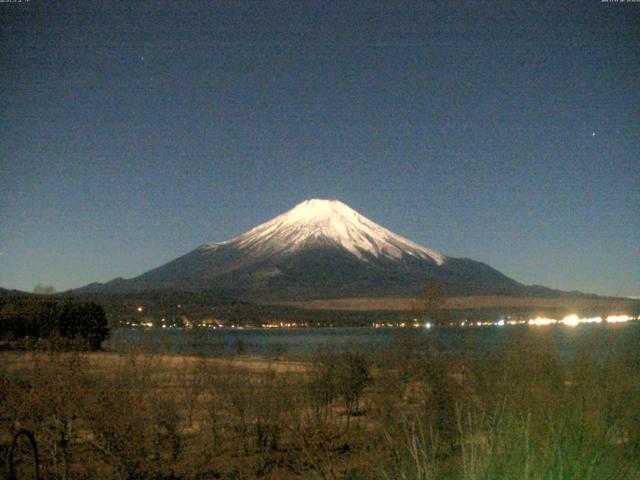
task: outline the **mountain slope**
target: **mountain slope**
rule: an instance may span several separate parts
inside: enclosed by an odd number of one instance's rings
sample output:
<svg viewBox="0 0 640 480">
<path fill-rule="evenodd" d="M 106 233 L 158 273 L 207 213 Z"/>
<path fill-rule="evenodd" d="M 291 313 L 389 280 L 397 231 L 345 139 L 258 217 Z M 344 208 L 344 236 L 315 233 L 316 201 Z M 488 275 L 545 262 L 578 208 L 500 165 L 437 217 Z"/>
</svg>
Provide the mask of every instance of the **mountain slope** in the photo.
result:
<svg viewBox="0 0 640 480">
<path fill-rule="evenodd" d="M 78 291 L 83 292 L 123 293 L 159 290 L 212 290 L 231 297 L 264 301 L 383 296 L 413 296 L 428 283 L 435 281 L 443 283 L 450 295 L 553 295 L 561 292 L 521 284 L 483 263 L 468 259 L 452 258 L 420 246 L 376 224 L 341 202 L 314 199 L 303 202 L 287 212 L 228 241 L 203 245 L 179 258 L 130 280 L 117 279 L 105 284 L 91 284 Z"/>
</svg>

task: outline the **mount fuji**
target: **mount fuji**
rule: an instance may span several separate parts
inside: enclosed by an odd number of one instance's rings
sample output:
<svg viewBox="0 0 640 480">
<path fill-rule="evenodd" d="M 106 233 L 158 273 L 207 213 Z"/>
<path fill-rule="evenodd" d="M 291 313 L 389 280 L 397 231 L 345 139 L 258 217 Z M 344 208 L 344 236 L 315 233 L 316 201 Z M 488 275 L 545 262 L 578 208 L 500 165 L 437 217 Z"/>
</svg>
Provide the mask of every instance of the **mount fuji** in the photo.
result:
<svg viewBox="0 0 640 480">
<path fill-rule="evenodd" d="M 123 294 L 156 291 L 215 291 L 234 298 L 256 301 L 291 301 L 364 297 L 413 297 L 429 283 L 438 282 L 444 286 L 448 295 L 464 296 L 477 295 L 526 295 L 543 296 L 563 293 L 542 287 L 523 285 L 483 263 L 469 259 L 449 257 L 419 245 L 388 230 L 368 219 L 340 201 L 313 199 L 302 202 L 290 210 L 228 241 L 202 245 L 189 253 L 132 279 L 119 278 L 103 284 L 94 283 L 75 291 L 79 293 Z"/>
</svg>

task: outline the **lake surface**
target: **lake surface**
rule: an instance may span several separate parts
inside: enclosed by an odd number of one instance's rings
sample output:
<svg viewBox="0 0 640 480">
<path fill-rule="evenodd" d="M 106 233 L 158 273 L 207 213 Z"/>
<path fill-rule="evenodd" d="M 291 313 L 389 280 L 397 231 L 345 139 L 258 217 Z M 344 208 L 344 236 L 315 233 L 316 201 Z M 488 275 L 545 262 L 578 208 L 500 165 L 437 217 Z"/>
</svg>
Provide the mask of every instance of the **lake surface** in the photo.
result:
<svg viewBox="0 0 640 480">
<path fill-rule="evenodd" d="M 606 353 L 614 347 L 640 352 L 640 322 L 635 321 L 623 324 L 580 325 L 575 327 L 560 325 L 543 326 L 441 327 L 430 329 L 316 328 L 268 329 L 194 329 L 190 330 L 123 328 L 113 330 L 104 346 L 110 349 L 125 350 L 134 348 L 153 351 L 157 350 L 181 353 L 214 354 L 227 354 L 238 353 L 260 355 L 311 354 L 321 349 L 343 350 L 347 348 L 361 348 L 367 351 L 385 350 L 394 346 L 404 336 L 417 336 L 418 344 L 431 342 L 437 346 L 438 351 L 456 353 L 467 351 L 490 351 L 508 345 L 519 335 L 530 334 L 537 336 L 548 336 L 563 354 L 570 354 L 586 342 L 591 342 L 591 347 L 602 353 Z"/>
</svg>

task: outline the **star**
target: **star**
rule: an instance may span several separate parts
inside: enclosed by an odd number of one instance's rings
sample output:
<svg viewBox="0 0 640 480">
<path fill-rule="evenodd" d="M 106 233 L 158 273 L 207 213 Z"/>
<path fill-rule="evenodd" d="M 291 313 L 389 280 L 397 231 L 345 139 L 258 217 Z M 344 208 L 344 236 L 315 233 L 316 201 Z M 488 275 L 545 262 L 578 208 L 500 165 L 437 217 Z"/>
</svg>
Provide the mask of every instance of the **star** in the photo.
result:
<svg viewBox="0 0 640 480">
<path fill-rule="evenodd" d="M 596 132 L 594 130 L 592 133 L 592 137 L 595 137 L 596 136 Z"/>
</svg>

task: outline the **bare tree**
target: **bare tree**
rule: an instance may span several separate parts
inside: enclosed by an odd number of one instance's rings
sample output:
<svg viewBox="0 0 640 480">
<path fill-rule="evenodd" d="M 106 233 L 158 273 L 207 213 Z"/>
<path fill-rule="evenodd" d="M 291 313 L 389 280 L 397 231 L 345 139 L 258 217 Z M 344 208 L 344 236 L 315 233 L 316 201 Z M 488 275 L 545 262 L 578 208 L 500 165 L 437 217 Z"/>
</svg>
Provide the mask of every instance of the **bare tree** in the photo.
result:
<svg viewBox="0 0 640 480">
<path fill-rule="evenodd" d="M 53 286 L 49 285 L 43 285 L 39 283 L 33 288 L 33 293 L 46 295 L 50 295 L 55 294 L 57 290 Z"/>
<path fill-rule="evenodd" d="M 414 303 L 414 313 L 416 318 L 423 317 L 429 317 L 430 321 L 438 325 L 442 325 L 447 323 L 448 317 L 446 306 L 446 291 L 445 286 L 442 282 L 435 281 L 425 285 L 418 294 Z"/>
</svg>

